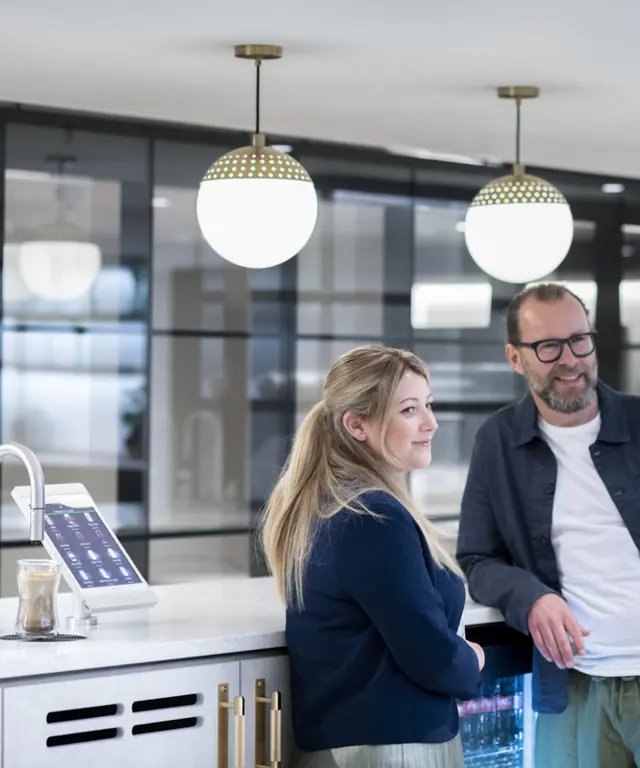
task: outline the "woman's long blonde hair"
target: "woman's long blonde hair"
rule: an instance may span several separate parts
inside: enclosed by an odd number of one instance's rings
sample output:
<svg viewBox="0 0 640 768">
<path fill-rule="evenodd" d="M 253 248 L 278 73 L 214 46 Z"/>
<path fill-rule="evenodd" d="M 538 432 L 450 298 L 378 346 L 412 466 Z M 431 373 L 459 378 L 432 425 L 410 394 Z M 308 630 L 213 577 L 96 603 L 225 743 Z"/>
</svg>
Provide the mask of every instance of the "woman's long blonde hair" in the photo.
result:
<svg viewBox="0 0 640 768">
<path fill-rule="evenodd" d="M 393 459 L 384 449 L 393 396 L 403 374 L 411 370 L 429 381 L 428 369 L 420 359 L 408 351 L 368 344 L 341 355 L 333 364 L 325 380 L 322 400 L 309 411 L 297 432 L 291 451 L 266 507 L 262 523 L 262 543 L 270 569 L 276 580 L 281 596 L 289 606 L 302 609 L 304 576 L 318 522 L 331 517 L 345 507 L 358 514 L 373 514 L 354 501 L 359 494 L 373 490 L 386 491 L 398 500 L 410 513 L 421 528 L 435 562 L 459 574 L 459 567 L 440 542 L 437 530 L 415 505 L 404 483 L 399 483 L 393 470 Z M 343 426 L 343 418 L 347 411 L 364 420 L 377 420 L 381 428 L 382 457 L 374 455 L 366 444 L 353 438 Z"/>
</svg>

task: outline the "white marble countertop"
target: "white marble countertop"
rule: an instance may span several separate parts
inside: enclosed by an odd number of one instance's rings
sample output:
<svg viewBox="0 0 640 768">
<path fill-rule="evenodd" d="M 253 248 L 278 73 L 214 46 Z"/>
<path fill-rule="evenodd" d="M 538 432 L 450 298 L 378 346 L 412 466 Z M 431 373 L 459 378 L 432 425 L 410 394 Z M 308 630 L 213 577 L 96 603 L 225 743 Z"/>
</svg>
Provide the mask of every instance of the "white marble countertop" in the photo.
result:
<svg viewBox="0 0 640 768">
<path fill-rule="evenodd" d="M 285 648 L 284 613 L 271 578 L 228 577 L 199 583 L 152 587 L 160 600 L 154 608 L 100 615 L 97 628 L 92 629 L 87 639 L 70 642 L 32 643 L 17 641 L 0 641 L 0 681 L 28 677 L 232 654 L 255 652 Z M 500 622 L 502 618 L 498 611 L 468 601 L 464 617 L 466 626 Z M 17 608 L 17 598 L 0 599 L 0 634 L 12 634 Z M 59 595 L 58 612 L 62 631 L 66 631 L 65 617 L 71 613 L 71 594 Z"/>
</svg>

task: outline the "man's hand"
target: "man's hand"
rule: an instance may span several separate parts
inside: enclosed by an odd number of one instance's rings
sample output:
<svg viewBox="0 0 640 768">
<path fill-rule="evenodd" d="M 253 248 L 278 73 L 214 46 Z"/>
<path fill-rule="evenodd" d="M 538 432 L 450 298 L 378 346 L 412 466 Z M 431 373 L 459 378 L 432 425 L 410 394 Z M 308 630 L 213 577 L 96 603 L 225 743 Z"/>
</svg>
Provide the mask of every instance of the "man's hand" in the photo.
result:
<svg viewBox="0 0 640 768">
<path fill-rule="evenodd" d="M 574 654 L 569 641 L 570 636 L 577 654 L 581 656 L 585 654 L 585 647 L 583 638 L 589 635 L 590 631 L 580 626 L 577 620 L 567 604 L 562 598 L 554 594 L 546 594 L 539 598 L 533 605 L 529 611 L 528 618 L 528 625 L 533 641 L 540 652 L 547 661 L 553 662 L 560 668 L 574 668 Z"/>
<path fill-rule="evenodd" d="M 479 669 L 482 670 L 485 664 L 485 655 L 483 650 L 481 646 L 476 643 L 466 640 L 469 646 L 473 649 L 476 654 L 478 659 Z"/>
</svg>

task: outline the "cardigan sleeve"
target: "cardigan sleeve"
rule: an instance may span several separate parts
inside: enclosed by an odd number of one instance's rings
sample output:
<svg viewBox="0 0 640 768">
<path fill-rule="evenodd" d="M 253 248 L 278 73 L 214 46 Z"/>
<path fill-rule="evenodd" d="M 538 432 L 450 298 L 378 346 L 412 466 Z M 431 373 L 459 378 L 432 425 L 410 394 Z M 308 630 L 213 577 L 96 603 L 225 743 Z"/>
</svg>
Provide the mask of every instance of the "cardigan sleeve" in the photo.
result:
<svg viewBox="0 0 640 768">
<path fill-rule="evenodd" d="M 421 533 L 408 511 L 389 494 L 375 493 L 367 504 L 368 509 L 383 517 L 346 513 L 338 545 L 339 580 L 345 592 L 359 604 L 381 636 L 398 666 L 408 678 L 428 692 L 448 695 L 465 699 L 477 695 L 479 686 L 479 666 L 476 654 L 463 638 L 449 628 L 441 594 L 436 588 L 425 561 L 425 550 L 420 539 Z"/>
</svg>

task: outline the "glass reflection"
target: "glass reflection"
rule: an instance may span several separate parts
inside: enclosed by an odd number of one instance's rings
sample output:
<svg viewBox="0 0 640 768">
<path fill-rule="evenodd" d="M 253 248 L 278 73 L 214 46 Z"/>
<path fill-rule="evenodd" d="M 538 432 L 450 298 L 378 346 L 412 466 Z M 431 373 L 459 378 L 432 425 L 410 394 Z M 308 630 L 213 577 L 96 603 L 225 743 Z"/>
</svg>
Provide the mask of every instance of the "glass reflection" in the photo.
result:
<svg viewBox="0 0 640 768">
<path fill-rule="evenodd" d="M 84 482 L 110 523 L 117 529 L 144 526 L 144 431 L 146 388 L 146 322 L 148 258 L 146 233 L 148 229 L 146 143 L 138 139 L 20 125 L 7 126 L 5 186 L 5 236 L 3 286 L 2 440 L 24 442 L 38 454 L 48 483 Z M 24 524 L 6 493 L 24 480 L 17 465 L 3 468 L 2 539 L 25 539 Z"/>
<path fill-rule="evenodd" d="M 149 524 L 152 530 L 201 529 L 225 529 L 249 526 L 248 482 L 250 477 L 250 412 L 247 388 L 236 383 L 250 380 L 248 342 L 240 339 L 204 338 L 169 338 L 155 337 L 152 348 L 152 370 L 153 396 L 151 402 L 151 498 Z"/>
<path fill-rule="evenodd" d="M 411 321 L 413 328 L 482 328 L 489 327 L 491 323 L 492 288 L 489 282 L 466 283 L 420 282 L 412 285 L 411 304 Z"/>
<path fill-rule="evenodd" d="M 297 323 L 298 333 L 312 335 L 362 335 L 381 336 L 383 332 L 383 310 L 385 286 L 385 274 L 384 267 L 386 206 L 373 196 L 364 197 L 337 192 L 329 200 L 319 200 L 318 217 L 315 231 L 307 245 L 298 257 L 298 292 Z"/>
</svg>

